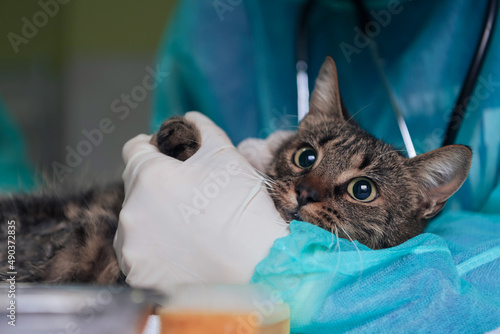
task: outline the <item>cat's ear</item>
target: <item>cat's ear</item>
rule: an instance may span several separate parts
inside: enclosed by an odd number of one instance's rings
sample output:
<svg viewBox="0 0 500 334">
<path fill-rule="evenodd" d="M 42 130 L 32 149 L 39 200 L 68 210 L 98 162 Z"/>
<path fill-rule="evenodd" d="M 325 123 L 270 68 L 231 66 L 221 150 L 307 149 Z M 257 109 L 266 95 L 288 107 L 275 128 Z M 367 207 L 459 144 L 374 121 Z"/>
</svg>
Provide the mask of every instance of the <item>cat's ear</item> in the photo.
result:
<svg viewBox="0 0 500 334">
<path fill-rule="evenodd" d="M 442 209 L 446 202 L 462 185 L 467 177 L 470 168 L 472 157 L 472 152 L 468 147 L 461 145 L 449 145 L 412 158 L 407 160 L 407 164 L 410 168 L 416 178 L 416 182 L 422 186 L 426 195 L 426 199 L 423 205 L 423 218 L 430 218 L 436 215 Z"/>
<path fill-rule="evenodd" d="M 324 121 L 326 119 L 334 119 L 344 123 L 345 119 L 343 112 L 338 82 L 337 71 L 336 66 L 332 58 L 328 55 L 322 66 L 316 80 L 314 89 L 311 95 L 309 110 L 308 114 L 303 120 L 314 118 Z"/>
</svg>

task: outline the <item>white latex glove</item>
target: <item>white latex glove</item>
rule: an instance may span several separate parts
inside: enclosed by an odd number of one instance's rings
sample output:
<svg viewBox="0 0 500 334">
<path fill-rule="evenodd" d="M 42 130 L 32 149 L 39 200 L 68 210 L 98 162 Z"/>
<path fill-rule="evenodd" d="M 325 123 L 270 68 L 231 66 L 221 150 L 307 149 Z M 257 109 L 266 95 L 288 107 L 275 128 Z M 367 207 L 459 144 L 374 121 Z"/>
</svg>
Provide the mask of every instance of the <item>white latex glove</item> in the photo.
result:
<svg viewBox="0 0 500 334">
<path fill-rule="evenodd" d="M 127 281 L 131 286 L 151 288 L 166 291 L 177 283 L 199 282 L 220 283 L 245 283 L 249 281 L 257 264 L 266 257 L 275 240 L 289 234 L 288 225 L 282 220 L 264 186 L 262 179 L 233 145 L 225 133 L 203 114 L 191 112 L 184 116 L 198 127 L 202 138 L 201 147 L 195 155 L 183 162 L 160 153 L 157 148 L 149 143 L 150 136 L 140 135 L 127 142 L 123 149 L 123 156 L 126 166 L 123 176 L 126 195 L 114 244 L 120 267 L 127 277 Z"/>
<path fill-rule="evenodd" d="M 289 139 L 295 132 L 291 131 L 280 130 L 274 132 L 265 139 L 249 138 L 242 141 L 237 147 L 238 151 L 248 160 L 253 167 L 263 173 L 267 173 L 267 168 L 274 157 L 277 151 L 285 141 Z"/>
</svg>

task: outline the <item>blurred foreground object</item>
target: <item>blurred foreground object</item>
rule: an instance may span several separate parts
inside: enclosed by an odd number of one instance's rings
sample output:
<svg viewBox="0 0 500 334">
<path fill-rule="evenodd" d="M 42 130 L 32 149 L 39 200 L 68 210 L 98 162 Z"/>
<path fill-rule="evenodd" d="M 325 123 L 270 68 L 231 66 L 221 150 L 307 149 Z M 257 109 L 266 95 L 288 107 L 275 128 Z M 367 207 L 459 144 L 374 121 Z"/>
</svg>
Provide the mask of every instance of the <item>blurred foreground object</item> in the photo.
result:
<svg viewBox="0 0 500 334">
<path fill-rule="evenodd" d="M 145 324 L 147 315 L 151 313 L 154 305 L 163 299 L 160 295 L 150 290 L 133 289 L 125 286 L 57 286 L 19 284 L 13 285 L 1 284 L 0 289 L 0 307 L 2 311 L 2 320 L 0 324 L 0 333 L 30 334 L 35 333 L 91 333 L 95 334 L 114 333 L 131 334 L 140 333 Z"/>
<path fill-rule="evenodd" d="M 278 292 L 269 290 L 256 285 L 201 285 L 195 284 L 181 286 L 173 292 L 167 306 L 161 309 L 159 313 L 163 334 L 212 333 L 223 333 L 230 334 L 234 333 L 257 334 L 284 334 L 290 332 L 289 315 L 290 315 L 288 306 L 284 304 Z"/>
</svg>

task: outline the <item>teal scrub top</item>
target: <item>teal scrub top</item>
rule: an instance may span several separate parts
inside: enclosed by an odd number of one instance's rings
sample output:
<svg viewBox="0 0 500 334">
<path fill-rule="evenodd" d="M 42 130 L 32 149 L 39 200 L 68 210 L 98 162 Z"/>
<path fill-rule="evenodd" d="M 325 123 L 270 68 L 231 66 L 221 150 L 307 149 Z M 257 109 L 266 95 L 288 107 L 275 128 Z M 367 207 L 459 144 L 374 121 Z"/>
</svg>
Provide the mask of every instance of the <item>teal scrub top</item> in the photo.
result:
<svg viewBox="0 0 500 334">
<path fill-rule="evenodd" d="M 34 170 L 27 156 L 26 147 L 20 128 L 15 123 L 2 101 L 0 99 L 0 193 L 20 191 L 28 191 L 34 187 Z"/>
<path fill-rule="evenodd" d="M 266 284 L 279 291 L 292 308 L 291 324 L 293 333 L 376 332 L 484 332 L 500 326 L 500 65 L 500 24 L 496 24 L 492 41 L 456 141 L 473 149 L 473 162 L 467 181 L 448 202 L 444 213 L 431 222 L 426 233 L 397 247 L 384 250 L 371 250 L 362 245 L 337 238 L 328 232 L 303 222 L 292 222 L 290 236 L 277 240 L 268 257 L 256 268 L 253 282 Z M 181 0 L 165 33 L 158 56 L 158 67 L 170 74 L 159 86 L 154 95 L 152 128 L 156 129 L 167 118 L 194 109 L 208 115 L 227 132 L 235 144 L 247 137 L 264 137 L 280 128 L 292 128 L 297 125 L 296 58 L 296 29 L 304 0 L 245 1 Z M 487 1 L 470 0 L 364 0 L 371 13 L 373 37 L 378 43 L 386 74 L 407 122 L 418 154 L 440 147 L 452 109 L 460 91 L 480 35 Z M 307 20 L 310 90 L 325 56 L 331 54 L 337 65 L 341 93 L 346 106 L 365 130 L 397 147 L 404 147 L 389 99 L 376 70 L 369 48 L 357 35 L 358 17 L 351 0 L 322 0 L 312 11 Z"/>
</svg>

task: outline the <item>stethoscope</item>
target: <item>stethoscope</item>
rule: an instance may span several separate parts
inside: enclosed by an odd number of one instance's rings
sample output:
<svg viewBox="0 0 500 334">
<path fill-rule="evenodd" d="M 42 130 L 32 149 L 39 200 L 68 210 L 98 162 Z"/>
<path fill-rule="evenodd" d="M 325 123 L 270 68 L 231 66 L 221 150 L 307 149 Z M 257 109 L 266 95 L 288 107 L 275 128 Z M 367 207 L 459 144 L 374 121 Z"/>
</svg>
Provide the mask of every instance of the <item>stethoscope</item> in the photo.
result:
<svg viewBox="0 0 500 334">
<path fill-rule="evenodd" d="M 489 0 L 487 7 L 480 38 L 459 95 L 453 109 L 443 141 L 442 146 L 453 144 L 455 140 L 465 115 L 468 103 L 467 99 L 471 96 L 479 75 L 490 44 L 492 34 L 496 20 L 496 14 L 498 7 L 498 0 Z M 298 108 L 298 118 L 299 122 L 308 112 L 309 106 L 308 72 L 307 71 L 308 65 L 307 24 L 307 20 L 312 9 L 316 4 L 318 0 L 307 0 L 302 11 L 302 14 L 298 23 L 298 28 L 296 44 L 296 56 Z M 374 39 L 367 37 L 370 41 L 369 48 L 374 61 L 377 72 L 389 97 L 392 108 L 395 114 L 408 156 L 413 158 L 416 154 L 411 137 L 400 107 L 395 95 L 383 68 L 382 58 L 378 50 L 378 46 Z M 370 15 L 362 0 L 353 0 L 358 13 L 359 25 L 365 28 L 370 21 Z M 363 33 L 367 33 L 363 28 Z"/>
</svg>

